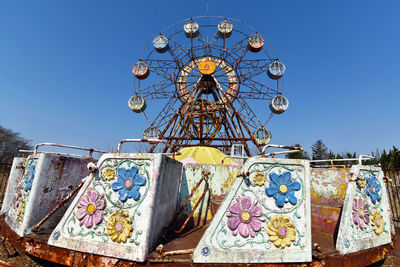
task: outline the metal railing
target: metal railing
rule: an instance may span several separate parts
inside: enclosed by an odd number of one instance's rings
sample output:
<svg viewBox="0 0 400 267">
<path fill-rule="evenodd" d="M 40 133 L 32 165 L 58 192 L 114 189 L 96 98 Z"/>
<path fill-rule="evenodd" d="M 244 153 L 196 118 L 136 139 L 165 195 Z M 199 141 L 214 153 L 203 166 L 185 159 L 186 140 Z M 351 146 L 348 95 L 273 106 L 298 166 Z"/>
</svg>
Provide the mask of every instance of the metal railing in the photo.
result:
<svg viewBox="0 0 400 267">
<path fill-rule="evenodd" d="M 400 169 L 391 169 L 389 170 L 384 170 L 385 177 L 386 177 L 385 181 L 386 183 L 389 201 L 390 203 L 392 216 L 395 226 L 400 227 L 400 173 Z"/>
</svg>

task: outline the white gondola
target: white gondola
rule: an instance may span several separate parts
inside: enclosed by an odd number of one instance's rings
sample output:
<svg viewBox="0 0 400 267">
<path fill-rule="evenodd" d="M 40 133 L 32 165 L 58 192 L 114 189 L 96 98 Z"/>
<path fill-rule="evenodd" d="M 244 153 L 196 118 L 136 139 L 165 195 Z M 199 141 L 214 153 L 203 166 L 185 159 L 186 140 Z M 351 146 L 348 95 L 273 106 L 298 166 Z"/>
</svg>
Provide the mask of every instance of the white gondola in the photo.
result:
<svg viewBox="0 0 400 267">
<path fill-rule="evenodd" d="M 136 78 L 140 79 L 144 79 L 148 77 L 150 72 L 148 67 L 146 63 L 142 61 L 138 61 L 140 62 L 135 63 L 133 67 L 132 68 L 132 72 L 135 76 Z"/>
<path fill-rule="evenodd" d="M 184 30 L 186 37 L 191 38 L 195 38 L 199 33 L 199 24 L 196 22 L 192 20 L 191 20 L 184 24 Z"/>
<path fill-rule="evenodd" d="M 227 20 L 225 19 L 219 23 L 217 29 L 218 27 L 218 32 L 219 36 L 223 38 L 227 38 L 231 36 L 233 29 L 233 24 Z"/>
<path fill-rule="evenodd" d="M 134 95 L 129 99 L 128 104 L 129 108 L 136 113 L 140 113 L 144 111 L 145 110 L 147 105 L 145 100 L 142 96 L 138 95 Z"/>
<path fill-rule="evenodd" d="M 278 61 L 275 61 L 271 63 L 268 69 L 267 73 L 270 78 L 276 80 L 281 78 L 284 74 L 286 70 L 286 68 L 284 64 L 282 62 Z"/>
<path fill-rule="evenodd" d="M 256 140 L 259 145 L 265 145 L 269 143 L 272 137 L 271 133 L 266 129 L 264 128 L 257 128 L 253 134 Z"/>
<path fill-rule="evenodd" d="M 249 51 L 254 52 L 259 52 L 262 48 L 264 44 L 264 40 L 262 36 L 260 34 L 256 33 L 254 34 L 253 34 L 249 37 L 248 46 Z"/>
<path fill-rule="evenodd" d="M 157 36 L 153 39 L 153 45 L 157 52 L 162 53 L 166 52 L 168 49 L 169 48 L 168 43 L 168 38 L 165 36 L 161 34 Z"/>
<path fill-rule="evenodd" d="M 289 102 L 287 98 L 281 95 L 277 95 L 279 96 L 275 96 L 271 101 L 269 107 L 272 113 L 276 114 L 280 114 L 284 112 L 288 109 L 289 105 Z"/>
<path fill-rule="evenodd" d="M 144 139 L 150 140 L 159 139 L 160 133 L 159 129 L 157 127 L 151 126 L 146 129 L 145 130 L 143 135 Z"/>
</svg>

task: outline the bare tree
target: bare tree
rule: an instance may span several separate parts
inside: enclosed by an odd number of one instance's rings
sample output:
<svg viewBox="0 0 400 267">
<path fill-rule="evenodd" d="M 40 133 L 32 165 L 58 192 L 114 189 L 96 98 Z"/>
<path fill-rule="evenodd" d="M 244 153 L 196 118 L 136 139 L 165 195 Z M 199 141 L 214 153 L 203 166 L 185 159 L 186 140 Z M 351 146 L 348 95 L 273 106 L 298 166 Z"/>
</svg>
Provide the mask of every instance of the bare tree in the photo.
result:
<svg viewBox="0 0 400 267">
<path fill-rule="evenodd" d="M 33 148 L 30 144 L 31 140 L 29 140 L 21 136 L 21 134 L 5 128 L 0 125 L 0 163 L 11 163 L 14 157 L 20 155 L 19 149 L 30 150 Z"/>
</svg>

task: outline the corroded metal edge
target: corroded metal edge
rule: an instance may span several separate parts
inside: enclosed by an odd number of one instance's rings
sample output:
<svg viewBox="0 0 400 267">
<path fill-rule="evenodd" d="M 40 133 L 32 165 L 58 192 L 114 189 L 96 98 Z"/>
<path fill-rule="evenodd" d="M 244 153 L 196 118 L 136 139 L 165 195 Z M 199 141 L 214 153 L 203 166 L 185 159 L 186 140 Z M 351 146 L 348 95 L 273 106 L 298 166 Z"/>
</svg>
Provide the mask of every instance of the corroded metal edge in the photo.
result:
<svg viewBox="0 0 400 267">
<path fill-rule="evenodd" d="M 41 238 L 37 236 L 20 237 L 9 228 L 4 220 L 4 216 L 0 216 L 0 229 L 1 239 L 9 242 L 18 250 L 20 254 L 25 253 L 39 258 L 48 261 L 69 266 L 137 266 L 147 266 L 155 264 L 158 266 L 165 266 L 173 264 L 173 266 L 224 266 L 224 264 L 193 264 L 192 259 L 189 255 L 185 257 L 168 256 L 163 258 L 149 258 L 147 262 L 143 263 L 138 263 L 126 260 L 90 254 L 47 245 L 47 238 Z M 261 266 L 308 266 L 312 267 L 321 266 L 365 266 L 383 260 L 393 251 L 396 240 L 396 236 L 394 236 L 391 243 L 359 252 L 349 254 L 344 256 L 338 255 L 324 255 L 317 253 L 313 253 L 313 261 L 309 263 L 288 263 L 266 264 L 233 264 L 236 266 L 252 266 L 256 267 Z M 0 265 L 7 266 L 7 259 L 0 259 Z"/>
</svg>

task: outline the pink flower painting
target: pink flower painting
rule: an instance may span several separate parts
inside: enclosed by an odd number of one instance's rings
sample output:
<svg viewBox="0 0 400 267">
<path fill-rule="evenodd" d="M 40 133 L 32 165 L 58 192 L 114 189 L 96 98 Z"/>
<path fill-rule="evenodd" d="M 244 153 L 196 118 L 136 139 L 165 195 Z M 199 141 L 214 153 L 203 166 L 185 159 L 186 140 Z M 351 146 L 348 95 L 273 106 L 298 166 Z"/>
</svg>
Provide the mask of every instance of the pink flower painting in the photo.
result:
<svg viewBox="0 0 400 267">
<path fill-rule="evenodd" d="M 91 228 L 93 225 L 96 230 L 97 225 L 102 222 L 104 214 L 106 214 L 105 207 L 104 195 L 97 192 L 89 189 L 85 195 L 81 196 L 78 202 L 77 206 L 78 210 L 75 213 L 76 218 L 80 220 L 80 224 L 82 227 L 83 223 L 87 228 Z"/>
<path fill-rule="evenodd" d="M 353 222 L 357 228 L 360 228 L 361 230 L 365 230 L 370 221 L 370 214 L 368 209 L 368 205 L 360 198 L 355 198 L 353 199 L 352 212 L 352 216 Z"/>
<path fill-rule="evenodd" d="M 257 205 L 257 201 L 252 202 L 250 198 L 246 197 L 242 198 L 236 196 L 235 203 L 231 205 L 227 214 L 228 220 L 228 226 L 234 236 L 239 232 L 242 237 L 247 237 L 250 235 L 253 239 L 255 236 L 255 232 L 261 231 L 261 222 L 265 221 L 265 218 L 262 217 L 262 212 L 261 208 Z"/>
</svg>

